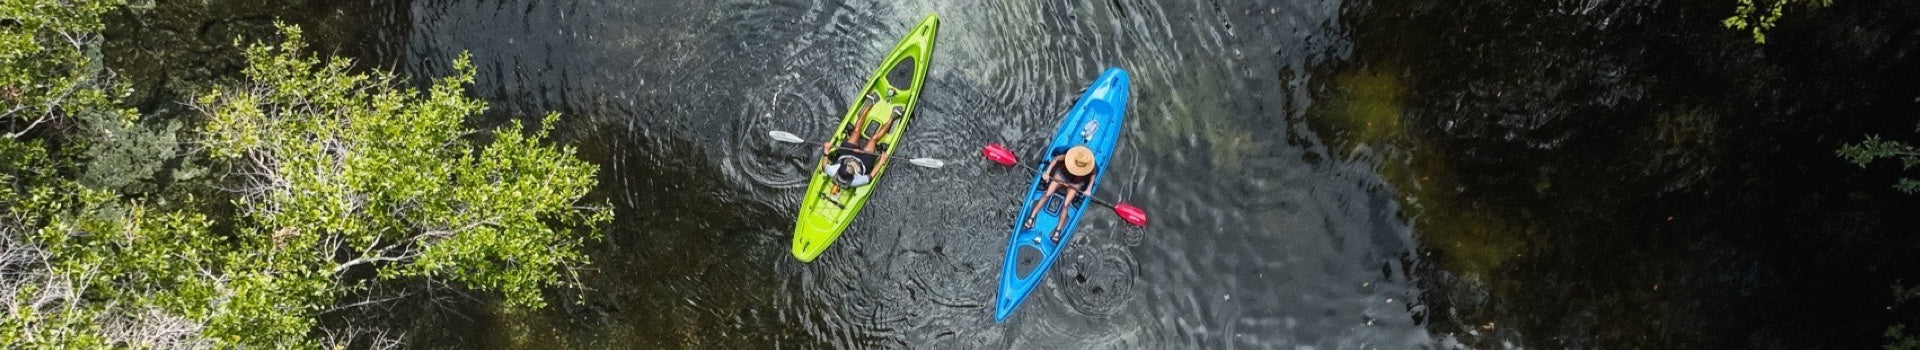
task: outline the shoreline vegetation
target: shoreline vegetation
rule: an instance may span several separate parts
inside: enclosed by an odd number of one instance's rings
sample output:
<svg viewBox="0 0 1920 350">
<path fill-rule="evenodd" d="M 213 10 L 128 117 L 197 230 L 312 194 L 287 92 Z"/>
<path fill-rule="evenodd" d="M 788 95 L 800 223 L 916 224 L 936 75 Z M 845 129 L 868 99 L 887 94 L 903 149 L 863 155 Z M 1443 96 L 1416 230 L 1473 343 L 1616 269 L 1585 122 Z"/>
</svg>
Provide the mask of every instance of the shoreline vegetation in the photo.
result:
<svg viewBox="0 0 1920 350">
<path fill-rule="evenodd" d="M 562 332 L 546 306 L 579 302 L 580 270 L 613 214 L 609 204 L 587 201 L 602 171 L 550 137 L 559 115 L 484 130 L 472 126 L 487 104 L 469 94 L 477 70 L 463 55 L 449 77 L 405 77 L 333 54 L 366 50 L 374 11 L 317 0 L 256 4 L 240 1 L 17 0 L 0 4 L 0 217 L 0 339 L 8 348 L 395 348 L 435 337 L 436 316 L 474 310 L 542 331 Z M 1888 349 L 1920 349 L 1908 328 L 1920 289 L 1901 281 L 1912 240 L 1893 228 L 1911 221 L 1885 192 L 1920 192 L 1920 181 L 1909 177 L 1920 155 L 1908 142 L 1919 129 L 1889 128 L 1879 121 L 1791 122 L 1892 104 L 1874 99 L 1905 84 L 1834 85 L 1855 67 L 1899 62 L 1898 45 L 1852 40 L 1864 31 L 1901 40 L 1908 33 L 1866 22 L 1811 29 L 1835 10 L 1907 6 L 1829 0 L 1731 0 L 1722 5 L 1665 5 L 1655 33 L 1637 32 L 1649 14 L 1586 34 L 1512 26 L 1512 22 L 1579 27 L 1578 16 L 1529 21 L 1525 10 L 1438 41 L 1421 33 L 1490 15 L 1480 6 L 1386 8 L 1388 23 L 1353 15 L 1355 36 L 1378 35 L 1397 25 L 1422 42 L 1388 50 L 1358 50 L 1361 64 L 1329 80 L 1340 98 L 1320 102 L 1312 124 L 1355 143 L 1405 148 L 1381 171 L 1405 199 L 1432 268 L 1423 279 L 1423 326 L 1481 347 L 1516 340 L 1538 346 L 1666 347 L 1878 342 Z M 1642 128 L 1613 134 L 1567 132 L 1586 148 L 1482 120 L 1436 118 L 1468 112 L 1530 113 L 1592 93 L 1640 88 L 1649 95 L 1677 94 L 1668 74 L 1720 89 L 1671 106 L 1637 93 L 1619 100 L 1644 104 L 1637 120 L 1550 120 L 1547 127 Z M 1246 135 L 1213 133 L 1215 161 L 1239 170 L 1254 159 Z M 1396 58 L 1405 53 L 1458 52 L 1445 44 L 1480 48 L 1473 53 L 1513 61 L 1488 63 L 1455 57 Z M 1782 97 L 1796 82 L 1867 97 Z M 1597 167 L 1559 152 L 1597 149 L 1619 164 Z M 1583 116 L 1630 117 L 1609 100 L 1588 105 Z M 1516 148 L 1490 131 L 1513 131 L 1547 146 Z M 1149 130 L 1181 141 L 1200 119 L 1180 119 L 1183 128 Z M 1841 303 L 1817 313 L 1766 303 Z M 1780 328 L 1796 322 L 1820 323 L 1835 335 Z M 1734 212 L 1803 214 L 1752 222 Z M 1602 56 L 1611 67 L 1582 67 L 1574 55 Z M 672 328 L 687 339 L 701 338 L 697 323 Z M 1417 69 L 1422 61 L 1456 62 L 1446 70 Z M 1673 71 L 1613 73 L 1648 66 L 1677 66 Z M 1880 338 L 1855 339 L 1860 329 L 1885 331 Z M 1593 71 L 1572 88 L 1550 86 Z M 1841 292 L 1806 293 L 1804 283 Z M 1219 118 L 1238 111 L 1222 108 L 1204 117 Z M 1842 45 L 1803 45 L 1832 37 Z M 1567 38 L 1605 40 L 1565 45 Z M 1664 46 L 1610 41 L 1663 41 Z"/>
<path fill-rule="evenodd" d="M 1735 14 L 1722 21 L 1723 25 L 1732 30 L 1745 30 L 1751 33 L 1756 44 L 1766 44 L 1766 32 L 1774 28 L 1790 5 L 1805 8 L 1816 8 L 1832 6 L 1832 0 L 1738 0 Z M 1903 141 L 1884 139 L 1877 135 L 1867 135 L 1863 140 L 1845 144 L 1835 151 L 1835 155 L 1862 169 L 1868 169 L 1869 165 L 1879 160 L 1897 160 L 1901 165 L 1901 170 L 1908 171 L 1920 166 L 1920 151 Z M 1920 340 L 1905 331 L 1905 323 L 1896 323 L 1887 327 L 1883 335 L 1886 342 L 1882 347 L 1889 350 L 1905 350 L 1920 349 Z M 1920 288 L 1910 288 L 1897 281 L 1890 287 L 1892 300 L 1887 309 L 1892 310 L 1902 306 L 1920 294 Z M 1920 193 L 1920 180 L 1901 175 L 1891 187 L 1895 190 L 1908 194 Z M 1920 132 L 1920 123 L 1916 123 L 1915 130 Z"/>
<path fill-rule="evenodd" d="M 311 55 L 299 28 L 276 23 L 277 39 L 245 45 L 242 75 L 193 94 L 188 112 L 166 117 L 143 116 L 127 102 L 132 92 L 105 64 L 102 16 L 129 7 L 118 1 L 26 0 L 5 3 L 0 16 L 0 141 L 0 284 L 0 343 L 26 348 L 397 347 L 407 339 L 401 313 L 476 298 L 498 299 L 505 308 L 537 308 L 549 303 L 542 290 L 573 285 L 574 270 L 588 262 L 581 249 L 612 216 L 603 203 L 580 203 L 596 182 L 597 167 L 576 158 L 574 148 L 547 144 L 547 134 L 559 115 L 549 113 L 539 125 L 511 124 L 496 130 L 471 130 L 463 123 L 485 110 L 485 103 L 465 94 L 475 72 L 464 57 L 454 62 L 460 74 L 434 81 L 425 91 L 414 90 L 389 72 L 353 72 L 350 59 Z"/>
</svg>

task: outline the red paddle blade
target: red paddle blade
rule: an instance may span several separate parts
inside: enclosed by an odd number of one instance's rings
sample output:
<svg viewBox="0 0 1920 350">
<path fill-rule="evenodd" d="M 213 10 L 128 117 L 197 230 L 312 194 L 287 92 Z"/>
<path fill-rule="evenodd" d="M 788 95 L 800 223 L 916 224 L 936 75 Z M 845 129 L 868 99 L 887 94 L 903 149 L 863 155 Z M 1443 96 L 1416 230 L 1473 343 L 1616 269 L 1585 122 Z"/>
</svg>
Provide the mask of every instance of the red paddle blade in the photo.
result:
<svg viewBox="0 0 1920 350">
<path fill-rule="evenodd" d="M 997 143 L 990 143 L 983 147 L 981 152 L 982 156 L 995 163 L 1005 166 L 1014 166 L 1018 161 L 1011 151 L 1005 147 Z"/>
<path fill-rule="evenodd" d="M 1148 217 L 1145 211 L 1137 207 L 1124 203 L 1113 205 L 1113 211 L 1124 221 L 1131 225 L 1138 227 L 1144 227 L 1147 223 Z"/>
</svg>

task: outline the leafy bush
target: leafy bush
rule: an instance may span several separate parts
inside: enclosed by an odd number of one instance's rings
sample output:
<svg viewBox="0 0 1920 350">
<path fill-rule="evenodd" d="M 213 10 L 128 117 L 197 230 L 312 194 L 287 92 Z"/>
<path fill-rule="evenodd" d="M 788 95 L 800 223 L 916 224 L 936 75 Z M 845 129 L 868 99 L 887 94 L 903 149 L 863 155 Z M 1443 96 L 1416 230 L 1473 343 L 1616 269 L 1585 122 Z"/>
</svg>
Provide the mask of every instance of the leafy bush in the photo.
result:
<svg viewBox="0 0 1920 350">
<path fill-rule="evenodd" d="M 1800 4 L 1806 6 L 1822 7 L 1831 5 L 1832 0 L 1738 0 L 1734 15 L 1722 20 L 1722 24 L 1730 29 L 1751 31 L 1754 42 L 1764 44 L 1766 40 L 1766 31 L 1772 29 L 1778 20 L 1784 16 L 1784 11 L 1789 4 Z"/>
<path fill-rule="evenodd" d="M 475 71 L 464 57 L 455 62 L 460 74 L 438 81 L 425 92 L 406 88 L 391 73 L 349 73 L 347 60 L 304 56 L 299 29 L 283 26 L 286 42 L 248 47 L 247 83 L 217 89 L 195 100 L 205 123 L 137 123 L 138 113 L 124 106 L 99 55 L 99 15 L 117 4 L 111 1 L 11 0 L 0 2 L 0 117 L 0 343 L 9 348 L 193 348 L 216 347 L 305 348 L 326 343 L 392 345 L 390 341 L 360 344 L 318 324 L 321 314 L 379 301 L 345 302 L 343 298 L 376 289 L 467 288 L 502 293 L 509 306 L 544 306 L 541 289 L 565 284 L 567 274 L 587 261 L 579 249 L 610 217 L 610 212 L 579 206 L 580 199 L 595 185 L 595 167 L 576 158 L 573 149 L 542 144 L 556 115 L 531 128 L 515 124 L 487 134 L 461 126 L 486 106 L 462 93 Z M 132 194 L 129 186 L 153 178 L 163 161 L 202 154 L 226 170 L 194 182 L 231 191 L 237 211 L 208 210 L 208 199 L 177 191 Z M 196 153 L 184 152 L 178 140 L 190 140 Z"/>
<path fill-rule="evenodd" d="M 573 205 L 595 185 L 595 167 L 573 157 L 573 149 L 541 146 L 547 127 L 527 130 L 517 122 L 501 130 L 483 147 L 461 123 L 485 109 L 484 103 L 462 94 L 476 72 L 464 55 L 453 63 L 460 74 L 438 81 L 423 95 L 402 87 L 390 73 L 354 74 L 343 58 L 326 62 L 297 55 L 303 48 L 297 28 L 283 27 L 288 40 L 276 46 L 257 45 L 248 49 L 250 85 L 224 89 L 201 97 L 196 104 L 211 117 L 203 129 L 207 136 L 203 143 L 214 159 L 233 163 L 245 198 L 240 202 L 250 231 L 239 234 L 263 240 L 279 236 L 276 247 L 315 252 L 324 275 L 336 276 L 355 268 L 373 268 L 383 280 L 408 277 L 454 280 L 475 288 L 503 291 L 510 305 L 542 306 L 539 289 L 557 284 L 566 268 L 586 262 L 578 248 L 586 237 L 547 224 L 548 220 L 566 227 L 592 227 L 610 219 L 607 212 L 576 209 Z M 549 114 L 542 124 L 556 123 L 557 115 Z M 342 253 L 352 257 L 341 261 L 328 258 Z"/>
<path fill-rule="evenodd" d="M 1920 165 L 1920 154 L 1914 147 L 1902 142 L 1882 139 L 1877 136 L 1869 136 L 1861 142 L 1844 145 L 1836 153 L 1841 157 L 1856 165 L 1865 168 L 1868 164 L 1881 159 L 1897 159 L 1902 165 L 1902 170 L 1912 170 Z M 1893 186 L 1899 191 L 1910 194 L 1920 192 L 1920 180 L 1903 177 Z"/>
</svg>

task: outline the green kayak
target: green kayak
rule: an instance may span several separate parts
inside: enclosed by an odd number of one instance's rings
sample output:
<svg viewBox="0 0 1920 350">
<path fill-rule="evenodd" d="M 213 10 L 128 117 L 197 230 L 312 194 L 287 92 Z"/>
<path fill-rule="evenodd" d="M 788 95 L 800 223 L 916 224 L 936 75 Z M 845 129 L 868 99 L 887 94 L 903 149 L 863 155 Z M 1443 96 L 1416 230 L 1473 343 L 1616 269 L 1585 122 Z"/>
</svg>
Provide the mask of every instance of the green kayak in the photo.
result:
<svg viewBox="0 0 1920 350">
<path fill-rule="evenodd" d="M 890 157 L 920 97 L 939 22 L 937 15 L 928 15 L 891 51 L 862 89 L 837 128 L 829 146 L 823 145 L 821 160 L 816 165 L 798 214 L 792 248 L 793 255 L 802 262 L 811 262 L 826 250 L 849 225 L 875 190 L 880 176 L 888 165 Z M 845 157 L 852 157 L 873 168 L 866 173 L 866 183 L 856 186 L 848 186 L 834 180 L 826 169 Z M 849 139 L 855 132 L 859 133 L 858 140 Z"/>
</svg>

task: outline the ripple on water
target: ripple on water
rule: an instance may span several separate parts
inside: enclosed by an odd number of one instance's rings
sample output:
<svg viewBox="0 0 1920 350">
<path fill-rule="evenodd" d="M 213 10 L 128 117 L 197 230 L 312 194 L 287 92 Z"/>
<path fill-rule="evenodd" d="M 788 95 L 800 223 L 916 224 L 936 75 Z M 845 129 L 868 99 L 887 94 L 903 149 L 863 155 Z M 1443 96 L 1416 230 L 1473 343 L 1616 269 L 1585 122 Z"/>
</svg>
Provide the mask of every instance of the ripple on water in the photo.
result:
<svg viewBox="0 0 1920 350">
<path fill-rule="evenodd" d="M 1079 242 L 1083 244 L 1063 258 L 1056 267 L 1056 274 L 1050 279 L 1049 288 L 1054 295 L 1079 314 L 1090 316 L 1112 316 L 1133 298 L 1135 284 L 1138 280 L 1137 265 L 1130 250 L 1120 244 L 1109 242 L 1105 243 Z"/>
<path fill-rule="evenodd" d="M 984 309 L 985 305 L 981 301 L 990 300 L 993 290 L 989 288 L 979 288 L 978 286 L 994 283 L 991 270 L 966 257 L 958 258 L 948 255 L 946 246 L 942 244 L 919 250 L 914 250 L 893 261 L 894 277 L 907 282 L 903 292 L 908 293 L 914 302 L 926 302 L 942 307 L 966 309 Z M 954 283 L 953 278 L 960 278 L 971 283 Z"/>
<path fill-rule="evenodd" d="M 1275 4 L 1246 1 L 925 1 L 744 0 L 631 2 L 510 0 L 420 3 L 412 38 L 416 76 L 444 76 L 451 55 L 470 50 L 483 71 L 475 89 L 505 113 L 535 115 L 551 110 L 609 120 L 628 129 L 615 154 L 645 153 L 605 164 L 602 183 L 618 184 L 626 222 L 608 241 L 649 242 L 593 259 L 603 270 L 671 270 L 599 284 L 643 286 L 590 296 L 623 307 L 607 328 L 633 329 L 630 339 L 679 339 L 685 347 L 768 348 L 821 343 L 830 348 L 1174 348 L 1323 346 L 1398 344 L 1360 336 L 1409 334 L 1364 327 L 1363 315 L 1389 321 L 1398 314 L 1366 308 L 1384 292 L 1337 288 L 1377 279 L 1377 256 L 1406 249 L 1367 238 L 1383 202 L 1313 201 L 1309 199 L 1374 196 L 1373 187 L 1351 186 L 1353 172 L 1298 164 L 1296 147 L 1324 147 L 1308 132 L 1309 142 L 1213 142 L 1222 136 L 1289 135 L 1283 123 L 1300 120 L 1312 102 L 1307 89 L 1270 92 L 1273 66 L 1307 87 L 1317 63 L 1346 56 L 1339 0 L 1306 0 Z M 1103 195 L 1129 195 L 1155 214 L 1154 233 L 1122 226 L 1107 213 L 1091 215 L 1044 288 L 1055 297 L 1033 298 L 1009 324 L 994 323 L 990 306 L 1005 250 L 1008 223 L 1020 204 L 1014 197 L 1029 178 L 973 158 L 982 142 L 1002 142 L 1032 157 L 1079 89 L 1108 65 L 1133 70 L 1135 89 L 1121 156 L 1130 157 L 1102 188 Z M 927 9 L 936 7 L 945 20 L 924 96 L 899 148 L 903 156 L 945 158 L 946 169 L 895 168 L 877 185 L 885 187 L 830 251 L 812 264 L 795 263 L 785 252 L 791 219 L 819 145 L 774 144 L 766 132 L 780 130 L 823 142 L 880 58 Z M 780 219 L 713 220 L 701 210 L 744 203 L 774 208 Z M 662 181 L 660 167 L 700 167 L 714 164 L 725 181 Z M 1236 184 L 1244 178 L 1283 184 L 1270 187 Z M 731 258 L 666 259 L 685 255 Z M 1223 172 L 1216 164 L 1244 164 Z M 1355 225 L 1328 227 L 1328 219 Z M 1233 341 L 1242 336 L 1276 341 Z"/>
<path fill-rule="evenodd" d="M 725 142 L 727 155 L 721 158 L 724 171 L 738 183 L 752 185 L 758 198 L 779 198 L 780 202 L 797 203 L 802 194 L 791 189 L 805 187 L 815 163 L 818 144 L 829 140 L 833 128 L 838 125 L 873 66 L 888 48 L 874 48 L 856 44 L 890 40 L 880 37 L 898 34 L 890 28 L 912 24 L 875 25 L 890 21 L 846 4 L 823 1 L 782 1 L 771 7 L 735 3 L 738 11 L 730 11 L 716 24 L 732 41 L 774 43 L 742 56 L 722 58 L 731 68 L 728 81 L 751 82 L 734 86 L 737 116 L 731 126 L 731 142 Z M 767 133 L 775 130 L 786 131 L 808 141 L 799 145 L 771 141 Z M 772 76 L 750 72 L 784 72 Z M 686 113 L 711 113 L 697 108 Z"/>
<path fill-rule="evenodd" d="M 824 142 L 832 125 L 828 118 L 800 118 L 794 116 L 830 116 L 841 107 L 825 93 L 814 91 L 818 86 L 803 84 L 780 84 L 774 86 L 769 99 L 747 101 L 740 110 L 742 123 L 735 124 L 732 141 L 726 143 L 729 157 L 722 157 L 727 174 L 743 179 L 748 183 L 775 189 L 792 189 L 804 187 L 809 179 L 817 151 L 816 142 Z M 800 145 L 771 140 L 767 133 L 777 130 L 795 134 L 808 141 Z M 784 80 L 799 80 L 791 74 Z"/>
</svg>

